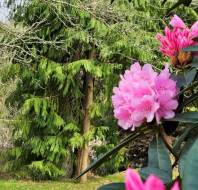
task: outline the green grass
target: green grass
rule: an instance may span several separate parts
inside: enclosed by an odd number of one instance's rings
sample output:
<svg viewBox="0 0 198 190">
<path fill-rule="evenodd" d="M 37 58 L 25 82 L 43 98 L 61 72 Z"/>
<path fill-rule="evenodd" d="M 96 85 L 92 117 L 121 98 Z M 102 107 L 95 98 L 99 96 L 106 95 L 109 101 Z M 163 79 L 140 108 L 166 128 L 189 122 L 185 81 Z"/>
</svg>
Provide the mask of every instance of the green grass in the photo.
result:
<svg viewBox="0 0 198 190">
<path fill-rule="evenodd" d="M 105 178 L 99 177 L 95 177 L 88 180 L 88 182 L 82 184 L 76 183 L 72 181 L 68 181 L 54 182 L 50 181 L 44 182 L 22 181 L 12 180 L 0 180 L 0 189 L 5 190 L 95 190 L 101 185 L 113 182 L 123 182 L 124 180 L 123 174 L 114 174 L 114 175 L 103 177 Z"/>
</svg>

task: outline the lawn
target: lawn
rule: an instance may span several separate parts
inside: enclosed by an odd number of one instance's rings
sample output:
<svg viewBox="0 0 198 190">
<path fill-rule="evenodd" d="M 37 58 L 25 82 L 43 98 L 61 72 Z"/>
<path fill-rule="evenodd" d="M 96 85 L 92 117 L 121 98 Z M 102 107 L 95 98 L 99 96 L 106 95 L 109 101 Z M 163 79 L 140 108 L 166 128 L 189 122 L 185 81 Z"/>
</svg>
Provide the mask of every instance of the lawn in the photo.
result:
<svg viewBox="0 0 198 190">
<path fill-rule="evenodd" d="M 107 176 L 103 178 L 101 177 L 96 177 L 89 179 L 87 183 L 82 184 L 76 183 L 72 181 L 68 181 L 54 182 L 50 181 L 44 182 L 22 181 L 12 180 L 0 180 L 0 190 L 95 190 L 101 185 L 113 182 L 123 182 L 124 180 L 123 174 L 116 174 L 108 176 Z"/>
</svg>

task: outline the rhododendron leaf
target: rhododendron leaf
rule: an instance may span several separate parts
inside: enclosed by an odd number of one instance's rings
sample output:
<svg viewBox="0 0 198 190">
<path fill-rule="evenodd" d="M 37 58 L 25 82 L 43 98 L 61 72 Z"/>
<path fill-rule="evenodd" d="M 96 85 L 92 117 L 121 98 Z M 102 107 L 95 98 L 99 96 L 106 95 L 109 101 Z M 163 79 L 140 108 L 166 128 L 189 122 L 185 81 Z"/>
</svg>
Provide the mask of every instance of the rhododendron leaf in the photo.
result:
<svg viewBox="0 0 198 190">
<path fill-rule="evenodd" d="M 172 75 L 173 78 L 176 82 L 177 80 L 177 87 L 180 88 L 184 86 L 187 86 L 194 81 L 195 77 L 197 73 L 197 71 L 194 67 L 193 69 L 191 69 L 181 74 L 176 75 Z"/>
<path fill-rule="evenodd" d="M 142 168 L 140 173 L 142 178 L 145 179 L 152 174 L 155 174 L 153 175 L 157 176 L 166 184 L 170 183 L 172 180 L 171 176 L 166 172 L 168 171 L 164 171 L 160 169 L 152 167 L 144 167 L 146 168 Z"/>
<path fill-rule="evenodd" d="M 176 75 L 172 75 L 172 78 L 178 83 L 176 83 L 178 88 L 180 88 L 184 86 L 185 86 L 186 82 L 184 75 L 185 74 L 180 74 Z"/>
<path fill-rule="evenodd" d="M 176 114 L 174 118 L 170 119 L 167 120 L 171 121 L 176 121 L 184 123 L 198 123 L 198 112 L 186 112 L 184 113 Z"/>
<path fill-rule="evenodd" d="M 198 145 L 198 137 L 189 151 L 188 155 L 188 159 L 186 161 L 184 169 L 184 175 L 182 183 L 182 189 L 187 190 L 196 190 L 198 189 L 198 185 L 197 181 L 198 177 Z"/>
<path fill-rule="evenodd" d="M 190 46 L 186 48 L 183 49 L 183 51 L 188 52 L 197 52 L 198 50 L 198 45 L 193 45 L 195 46 Z"/>
<path fill-rule="evenodd" d="M 191 64 L 192 67 L 198 68 L 198 56 L 194 56 Z"/>
<path fill-rule="evenodd" d="M 164 144 L 164 143 L 161 138 L 157 135 L 150 144 L 148 153 L 149 159 L 148 165 L 151 166 L 158 168 L 159 168 L 166 171 L 166 170 L 170 172 L 171 174 L 171 164 L 168 152 Z"/>
<path fill-rule="evenodd" d="M 172 179 L 172 172 L 171 163 L 168 151 L 160 137 L 156 136 L 150 144 L 148 154 L 148 167 L 144 168 L 141 169 L 140 173 L 143 178 L 145 178 L 149 176 L 149 175 L 153 173 L 154 174 L 161 178 L 164 182 L 165 183 L 169 183 Z"/>
<path fill-rule="evenodd" d="M 197 139 L 194 137 L 190 137 L 192 138 L 189 138 L 182 149 L 182 150 L 179 161 L 179 172 L 181 177 L 183 178 L 184 171 L 185 165 L 186 162 L 188 158 L 188 154 L 191 147 L 195 141 Z"/>
<path fill-rule="evenodd" d="M 125 190 L 125 184 L 123 183 L 114 183 L 106 185 L 105 185 L 97 189 L 100 190 Z"/>
<path fill-rule="evenodd" d="M 186 86 L 193 82 L 197 73 L 197 70 L 196 69 L 192 69 L 184 73 L 184 78 L 185 76 L 186 85 L 185 83 Z"/>
</svg>

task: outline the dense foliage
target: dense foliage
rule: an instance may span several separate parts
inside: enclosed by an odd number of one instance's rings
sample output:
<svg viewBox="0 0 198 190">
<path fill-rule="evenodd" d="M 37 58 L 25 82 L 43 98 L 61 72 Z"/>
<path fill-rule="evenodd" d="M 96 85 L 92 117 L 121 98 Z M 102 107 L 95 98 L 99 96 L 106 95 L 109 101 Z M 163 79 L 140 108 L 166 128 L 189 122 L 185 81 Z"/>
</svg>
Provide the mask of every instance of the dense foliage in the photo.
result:
<svg viewBox="0 0 198 190">
<path fill-rule="evenodd" d="M 135 0 L 130 3 L 123 0 L 116 1 L 112 4 L 108 1 L 80 1 L 76 0 L 68 1 L 32 0 L 18 6 L 11 2 L 11 17 L 14 21 L 15 26 L 3 28 L 6 35 L 1 39 L 3 47 L 12 54 L 12 63 L 19 68 L 18 75 L 20 79 L 16 90 L 7 100 L 7 104 L 17 105 L 20 112 L 17 116 L 13 133 L 14 146 L 11 152 L 11 157 L 9 165 L 13 169 L 26 169 L 34 179 L 54 179 L 64 174 L 62 165 L 65 157 L 72 157 L 72 166 L 75 170 L 77 166 L 77 150 L 91 143 L 95 140 L 102 141 L 102 146 L 94 148 L 93 161 L 118 143 L 120 137 L 112 111 L 111 104 L 112 87 L 117 83 L 119 76 L 135 59 L 143 63 L 148 62 L 153 64 L 156 70 L 162 68 L 163 61 L 168 60 L 159 53 L 158 46 L 155 36 L 163 27 L 166 22 L 163 18 L 168 8 L 173 4 L 168 1 L 162 9 L 160 1 Z M 91 123 L 91 129 L 86 133 L 82 134 L 82 125 L 85 113 L 84 104 L 86 93 L 86 78 L 89 74 L 93 80 L 93 102 L 89 111 Z M 121 167 L 128 162 L 124 157 L 126 149 L 122 149 L 119 154 L 112 159 L 111 164 L 103 165 L 103 169 L 95 171 L 100 174 L 114 173 Z M 195 21 L 198 16 L 196 12 L 190 8 L 181 7 L 177 10 L 186 17 L 189 23 Z"/>
<path fill-rule="evenodd" d="M 61 163 L 67 152 L 73 150 L 71 154 L 74 159 L 74 167 L 76 167 L 76 148 L 82 147 L 84 144 L 93 139 L 102 140 L 104 148 L 96 148 L 96 154 L 94 159 L 106 150 L 115 145 L 119 138 L 112 115 L 110 100 L 113 86 L 118 77 L 119 71 L 126 67 L 131 63 L 133 59 L 137 59 L 147 62 L 156 61 L 156 52 L 155 48 L 157 44 L 153 39 L 152 28 L 157 27 L 149 24 L 150 28 L 146 29 L 143 23 L 139 26 L 141 30 L 136 30 L 132 29 L 138 24 L 130 22 L 137 17 L 134 13 L 129 17 L 132 10 L 137 12 L 138 5 L 119 2 L 112 7 L 108 7 L 108 2 L 98 3 L 94 11 L 88 6 L 86 2 L 81 7 L 78 1 L 73 1 L 69 3 L 44 1 L 43 2 L 34 0 L 20 7 L 13 13 L 13 17 L 16 23 L 20 23 L 27 28 L 19 40 L 15 40 L 11 50 L 14 54 L 13 63 L 20 65 L 20 80 L 17 87 L 17 91 L 6 101 L 13 104 L 17 101 L 21 110 L 21 114 L 17 118 L 16 128 L 14 131 L 15 148 L 11 151 L 11 158 L 14 158 L 14 162 L 10 165 L 17 169 L 23 166 L 28 166 L 28 171 L 36 178 L 40 174 L 42 178 L 54 178 L 62 174 Z M 86 73 L 90 73 L 94 78 L 94 102 L 90 110 L 91 124 L 93 126 L 89 132 L 82 137 L 80 134 L 83 118 L 83 101 L 85 93 L 85 81 Z M 112 173 L 118 170 L 124 160 L 123 153 L 114 158 L 118 164 L 116 167 L 112 165 L 106 167 L 99 173 L 103 174 Z M 74 134 L 70 136 L 64 135 L 64 129 L 70 130 L 68 123 L 78 127 L 72 130 Z M 95 58 L 90 60 L 90 55 L 94 47 Z M 8 38 L 15 39 L 15 32 Z M 148 49 L 152 50 L 152 54 L 147 53 Z M 148 37 L 143 39 L 143 35 Z M 131 10 L 128 9 L 129 4 Z M 100 10 L 105 7 L 103 11 Z"/>
</svg>

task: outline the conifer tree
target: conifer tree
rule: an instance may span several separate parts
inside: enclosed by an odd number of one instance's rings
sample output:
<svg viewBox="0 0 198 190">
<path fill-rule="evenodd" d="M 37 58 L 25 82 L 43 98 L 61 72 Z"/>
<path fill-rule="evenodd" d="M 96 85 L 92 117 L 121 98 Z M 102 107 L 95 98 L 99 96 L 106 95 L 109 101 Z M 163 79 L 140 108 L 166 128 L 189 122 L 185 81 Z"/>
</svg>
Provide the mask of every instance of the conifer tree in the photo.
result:
<svg viewBox="0 0 198 190">
<path fill-rule="evenodd" d="M 28 170 L 34 178 L 54 179 L 63 174 L 62 163 L 64 158 L 70 155 L 75 162 L 74 167 L 77 175 L 88 166 L 88 143 L 96 137 L 102 137 L 107 143 L 115 145 L 112 136 L 118 140 L 118 134 L 114 131 L 116 124 L 112 114 L 111 101 L 112 88 L 117 82 L 120 73 L 130 66 L 133 61 L 138 60 L 153 63 L 154 67 L 159 67 L 164 58 L 159 55 L 155 39 L 155 33 L 161 29 L 164 23 L 159 17 L 165 13 L 165 9 L 159 10 L 160 1 L 135 0 L 131 2 L 119 0 L 110 5 L 110 1 L 85 1 L 73 0 L 69 1 L 45 0 L 31 0 L 20 6 L 14 7 L 11 17 L 14 19 L 16 27 L 14 31 L 10 28 L 9 35 L 2 39 L 3 43 L 8 44 L 13 55 L 12 63 L 20 66 L 20 78 L 16 92 L 6 101 L 10 103 L 18 102 L 21 113 L 18 117 L 13 137 L 15 146 L 12 151 L 13 166 L 20 168 L 24 165 L 28 166 Z M 81 181 L 87 181 L 85 176 Z M 16 30 L 22 26 L 23 30 Z"/>
</svg>

